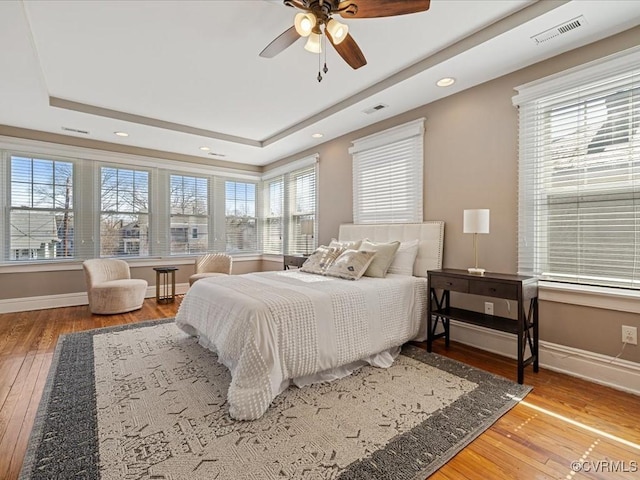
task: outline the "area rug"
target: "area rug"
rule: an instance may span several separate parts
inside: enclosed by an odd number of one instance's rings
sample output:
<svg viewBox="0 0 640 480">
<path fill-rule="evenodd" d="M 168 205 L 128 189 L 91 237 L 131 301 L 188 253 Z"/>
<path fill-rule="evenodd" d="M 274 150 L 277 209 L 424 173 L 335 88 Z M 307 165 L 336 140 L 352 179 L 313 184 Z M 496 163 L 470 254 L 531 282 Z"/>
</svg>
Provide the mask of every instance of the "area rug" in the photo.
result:
<svg viewBox="0 0 640 480">
<path fill-rule="evenodd" d="M 228 370 L 217 362 L 216 355 L 200 346 L 195 338 L 186 335 L 170 320 L 82 332 L 61 337 L 37 415 L 20 479 L 27 480 L 60 478 L 69 479 L 233 479 L 424 479 L 444 464 L 526 395 L 530 388 L 415 347 L 406 347 L 393 366 L 387 369 L 364 367 L 351 376 L 336 381 L 301 388 L 290 387 L 275 400 L 264 416 L 256 421 L 235 421 L 228 416 L 226 393 L 231 379 Z"/>
</svg>

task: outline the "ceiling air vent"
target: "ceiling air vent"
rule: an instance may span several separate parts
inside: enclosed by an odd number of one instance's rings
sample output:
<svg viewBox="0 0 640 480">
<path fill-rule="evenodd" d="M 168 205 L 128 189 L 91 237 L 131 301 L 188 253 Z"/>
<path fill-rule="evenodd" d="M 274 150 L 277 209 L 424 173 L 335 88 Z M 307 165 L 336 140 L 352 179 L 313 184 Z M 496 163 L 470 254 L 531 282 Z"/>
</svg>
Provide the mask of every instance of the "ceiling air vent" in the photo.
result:
<svg viewBox="0 0 640 480">
<path fill-rule="evenodd" d="M 89 131 L 66 127 L 63 126 L 62 129 L 64 131 L 76 133 L 85 135 L 89 135 Z"/>
<path fill-rule="evenodd" d="M 582 15 L 538 34 L 531 37 L 531 38 L 537 45 L 551 40 L 587 24 L 586 18 Z"/>
<path fill-rule="evenodd" d="M 388 107 L 388 105 L 384 104 L 380 104 L 376 105 L 363 111 L 366 114 L 371 114 Z"/>
</svg>

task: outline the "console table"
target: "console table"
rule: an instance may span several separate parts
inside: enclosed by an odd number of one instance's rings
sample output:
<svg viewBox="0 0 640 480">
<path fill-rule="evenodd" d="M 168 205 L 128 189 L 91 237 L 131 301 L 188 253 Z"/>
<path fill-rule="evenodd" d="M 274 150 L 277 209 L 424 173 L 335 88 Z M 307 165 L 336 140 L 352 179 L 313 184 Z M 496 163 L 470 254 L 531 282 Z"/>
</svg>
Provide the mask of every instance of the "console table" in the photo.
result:
<svg viewBox="0 0 640 480">
<path fill-rule="evenodd" d="M 427 313 L 427 351 L 431 353 L 434 340 L 444 337 L 446 347 L 449 347 L 449 319 L 455 320 L 517 335 L 518 383 L 523 384 L 525 366 L 533 364 L 533 372 L 538 372 L 538 344 L 539 336 L 538 313 L 538 295 L 537 278 L 508 274 L 486 273 L 482 275 L 469 274 L 466 270 L 443 269 L 428 271 L 429 299 Z M 472 294 L 516 301 L 518 314 L 517 320 L 498 316 L 490 315 L 450 306 L 450 291 L 468 294 Z M 445 331 L 436 334 L 436 329 L 440 321 Z M 525 358 L 527 345 L 531 354 Z"/>
</svg>

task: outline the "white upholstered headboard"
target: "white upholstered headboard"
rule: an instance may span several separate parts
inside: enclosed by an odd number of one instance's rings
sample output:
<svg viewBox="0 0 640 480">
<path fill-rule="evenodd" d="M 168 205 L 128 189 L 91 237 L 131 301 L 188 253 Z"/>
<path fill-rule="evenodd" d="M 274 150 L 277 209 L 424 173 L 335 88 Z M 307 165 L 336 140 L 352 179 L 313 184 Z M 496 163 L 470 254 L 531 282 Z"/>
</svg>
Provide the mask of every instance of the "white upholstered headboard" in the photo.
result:
<svg viewBox="0 0 640 480">
<path fill-rule="evenodd" d="M 342 224 L 339 228 L 339 240 L 357 240 L 366 238 L 374 242 L 409 241 L 416 239 L 420 240 L 418 254 L 414 266 L 414 276 L 426 277 L 427 271 L 442 268 L 444 229 L 444 221 L 429 221 L 419 224 L 375 224 L 366 225 Z"/>
</svg>

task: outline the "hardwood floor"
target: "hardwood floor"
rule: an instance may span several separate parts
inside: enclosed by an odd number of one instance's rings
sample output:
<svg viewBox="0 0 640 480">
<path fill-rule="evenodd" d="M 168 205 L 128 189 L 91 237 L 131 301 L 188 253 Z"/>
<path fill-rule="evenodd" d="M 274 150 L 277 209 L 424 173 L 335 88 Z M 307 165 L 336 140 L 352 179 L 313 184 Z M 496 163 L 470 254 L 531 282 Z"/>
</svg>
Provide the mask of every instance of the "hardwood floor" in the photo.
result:
<svg viewBox="0 0 640 480">
<path fill-rule="evenodd" d="M 525 374 L 525 382 L 535 388 L 526 398 L 430 478 L 439 480 L 486 479 L 635 479 L 640 478 L 640 397 L 628 394 L 544 369 L 534 375 L 529 367 Z M 71 332 L 174 316 L 180 299 L 175 304 L 159 305 L 152 299 L 148 299 L 141 310 L 121 315 L 103 316 L 91 315 L 85 306 L 0 315 L 0 479 L 13 480 L 18 477 L 37 409 L 58 337 Z M 514 380 L 516 376 L 515 361 L 453 342 L 448 351 L 437 342 L 434 350 L 438 353 Z M 583 472 L 574 472 L 570 466 L 577 461 L 585 462 Z"/>
</svg>

